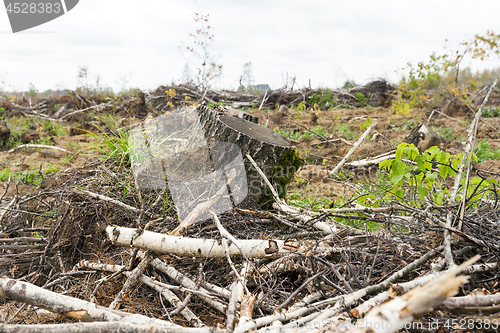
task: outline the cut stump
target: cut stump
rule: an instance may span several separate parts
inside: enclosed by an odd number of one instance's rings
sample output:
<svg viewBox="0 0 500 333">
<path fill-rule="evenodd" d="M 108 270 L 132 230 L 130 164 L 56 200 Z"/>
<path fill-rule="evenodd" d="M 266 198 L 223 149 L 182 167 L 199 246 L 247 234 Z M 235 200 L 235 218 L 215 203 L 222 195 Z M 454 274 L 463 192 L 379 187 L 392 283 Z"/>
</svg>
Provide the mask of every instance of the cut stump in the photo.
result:
<svg viewBox="0 0 500 333">
<path fill-rule="evenodd" d="M 286 193 L 286 187 L 293 178 L 295 173 L 302 163 L 293 146 L 286 138 L 273 130 L 233 115 L 203 106 L 197 109 L 202 128 L 208 143 L 219 142 L 228 142 L 233 143 L 240 147 L 242 156 L 250 155 L 276 188 L 280 197 L 284 197 Z M 245 157 L 245 167 L 248 185 L 248 197 L 259 204 L 269 208 L 272 203 L 272 194 L 252 164 Z"/>
<path fill-rule="evenodd" d="M 405 137 L 404 142 L 415 145 L 421 152 L 423 152 L 433 146 L 437 146 L 441 140 L 439 136 L 431 129 L 427 126 L 423 124 L 419 123 L 412 130 L 409 134 Z"/>
</svg>

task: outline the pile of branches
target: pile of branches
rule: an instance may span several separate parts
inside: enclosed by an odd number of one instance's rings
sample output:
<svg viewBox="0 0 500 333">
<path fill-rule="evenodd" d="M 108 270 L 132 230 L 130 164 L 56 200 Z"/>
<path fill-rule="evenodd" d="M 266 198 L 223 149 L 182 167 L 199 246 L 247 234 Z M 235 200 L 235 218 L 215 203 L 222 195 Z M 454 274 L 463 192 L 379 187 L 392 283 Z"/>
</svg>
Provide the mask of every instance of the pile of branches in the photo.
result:
<svg viewBox="0 0 500 333">
<path fill-rule="evenodd" d="M 195 102 L 199 104 L 210 103 L 215 104 L 223 102 L 226 105 L 235 108 L 247 107 L 274 108 L 278 105 L 284 105 L 288 107 L 295 106 L 302 102 L 305 107 L 313 107 L 310 98 L 317 94 L 322 94 L 324 90 L 306 88 L 295 90 L 291 90 L 286 88 L 273 90 L 267 90 L 258 94 L 247 94 L 224 90 L 213 90 L 199 91 L 196 86 L 180 85 L 171 87 L 165 86 L 160 86 L 150 95 L 146 98 L 152 104 L 155 109 L 163 112 L 172 108 L 172 104 L 176 106 L 181 106 Z M 331 90 L 331 94 L 336 97 L 336 104 L 359 105 L 359 100 L 353 95 L 356 93 L 362 93 L 366 98 L 367 103 L 374 106 L 389 106 L 393 98 L 394 92 L 397 89 L 384 80 L 376 80 L 365 85 L 348 90 L 344 89 Z M 175 97 L 168 93 L 169 91 L 175 91 Z"/>
<path fill-rule="evenodd" d="M 347 331 L 366 323 L 390 323 L 395 328 L 420 318 L 422 325 L 437 321 L 443 326 L 449 318 L 470 318 L 494 321 L 487 313 L 497 313 L 500 237 L 496 232 L 500 211 L 495 207 L 486 212 L 466 214 L 462 231 L 445 224 L 454 206 L 433 207 L 424 211 L 400 204 L 377 208 L 355 206 L 312 212 L 288 205 L 277 197 L 273 212 L 238 208 L 208 220 L 191 225 L 180 231 L 174 207 L 166 190 L 138 190 L 133 185 L 133 176 L 130 169 L 107 164 L 94 163 L 83 167 L 73 168 L 44 181 L 35 195 L 8 198 L 0 214 L 1 230 L 0 286 L 2 330 L 24 329 L 28 332 L 103 332 L 107 331 L 138 332 L 189 331 L 188 327 L 197 327 L 199 331 L 247 332 L 256 330 L 308 328 Z M 363 223 L 374 221 L 387 226 L 374 233 L 364 228 L 356 229 L 335 221 L 339 217 Z M 474 277 L 460 288 L 461 297 L 452 297 L 467 279 L 461 272 Z M 451 232 L 450 243 L 444 242 L 445 231 Z M 445 255 L 448 245 L 452 257 Z"/>
<path fill-rule="evenodd" d="M 274 210 L 266 211 L 236 207 L 220 216 L 213 213 L 208 203 L 199 204 L 184 220 L 179 221 L 168 189 L 140 189 L 135 187 L 132 172 L 128 167 L 95 162 L 83 167 L 75 167 L 44 181 L 36 194 L 6 198 L 6 190 L 0 198 L 1 251 L 0 266 L 1 330 L 35 332 L 174 332 L 234 332 L 295 330 L 345 332 L 394 332 L 403 327 L 419 331 L 435 329 L 452 331 L 464 322 L 468 329 L 497 330 L 500 312 L 498 288 L 500 249 L 498 200 L 492 200 L 480 210 L 469 212 L 457 208 L 458 185 L 471 154 L 477 126 L 481 113 L 480 108 L 470 126 L 468 141 L 447 204 L 439 206 L 430 204 L 423 208 L 398 200 L 381 201 L 377 208 L 357 205 L 355 196 L 340 208 L 326 208 L 313 212 L 289 205 L 274 192 Z M 331 173 L 337 173 L 376 124 L 372 124 Z M 376 232 L 367 230 L 368 222 L 378 222 L 381 226 Z M 211 219 L 193 222 L 204 213 L 210 213 Z M 261 172 L 271 191 L 273 187 Z"/>
<path fill-rule="evenodd" d="M 92 112 L 97 113 L 117 114 L 123 117 L 133 117 L 142 118 L 146 117 L 148 113 L 153 111 L 148 109 L 144 100 L 142 92 L 137 96 L 120 95 L 114 98 L 105 98 L 98 96 L 85 96 L 75 91 L 71 91 L 68 95 L 38 98 L 35 103 L 23 96 L 19 99 L 14 101 L 9 99 L 0 98 L 1 107 L 7 111 L 6 119 L 18 116 L 23 116 L 42 119 L 57 122 L 74 122 L 83 123 L 94 120 L 88 115 Z"/>
<path fill-rule="evenodd" d="M 144 119 L 149 113 L 153 117 L 175 108 L 195 103 L 200 104 L 212 104 L 223 103 L 234 108 L 250 107 L 269 108 L 273 109 L 278 105 L 284 105 L 289 107 L 303 103 L 305 107 L 311 107 L 310 98 L 317 94 L 323 94 L 322 90 L 305 88 L 297 90 L 284 89 L 268 90 L 259 94 L 247 94 L 224 90 L 210 90 L 200 91 L 196 86 L 182 85 L 176 86 L 161 86 L 151 93 L 139 91 L 137 95 L 119 95 L 113 98 L 106 98 L 99 96 L 85 96 L 73 90 L 68 95 L 39 98 L 35 101 L 23 96 L 14 101 L 0 97 L 0 106 L 7 110 L 7 118 L 18 116 L 24 116 L 43 119 L 56 122 L 76 122 L 83 123 L 94 120 L 87 117 L 90 112 L 99 113 L 116 114 L 122 117 Z M 360 105 L 354 94 L 361 93 L 366 97 L 366 103 L 376 106 L 388 106 L 393 97 L 394 87 L 383 80 L 376 80 L 364 86 L 354 88 L 350 90 L 340 89 L 331 91 L 339 105 Z"/>
</svg>

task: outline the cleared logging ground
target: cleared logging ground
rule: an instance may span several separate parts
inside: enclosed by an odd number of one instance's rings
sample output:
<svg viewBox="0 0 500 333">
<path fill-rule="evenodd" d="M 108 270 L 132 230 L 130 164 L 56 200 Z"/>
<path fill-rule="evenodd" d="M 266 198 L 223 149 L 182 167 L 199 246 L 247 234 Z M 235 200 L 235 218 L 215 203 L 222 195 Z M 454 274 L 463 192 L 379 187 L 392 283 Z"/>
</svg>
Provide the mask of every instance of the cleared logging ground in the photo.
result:
<svg viewBox="0 0 500 333">
<path fill-rule="evenodd" d="M 151 94 L 105 100 L 95 96 L 71 95 L 32 103 L 2 100 L 7 125 L 14 124 L 10 119 L 34 119 L 24 124 L 19 120 L 10 146 L 5 148 L 0 174 L 7 169 L 0 205 L 0 264 L 1 330 L 88 332 L 212 331 L 241 332 L 266 329 L 347 330 L 359 328 L 348 324 L 362 322 L 396 327 L 438 327 L 445 331 L 454 331 L 453 322 L 472 320 L 476 328 L 493 330 L 498 320 L 498 265 L 500 250 L 498 191 L 499 161 L 487 157 L 495 156 L 500 128 L 494 116 L 481 118 L 451 97 L 427 109 L 415 109 L 412 116 L 396 115 L 390 110 L 391 88 L 380 82 L 355 90 L 333 92 L 337 106 L 308 105 L 311 98 L 326 93 L 320 90 L 270 91 L 258 96 L 209 91 L 206 95 L 210 104 L 226 104 L 260 118 L 260 123 L 287 136 L 305 161 L 292 180 L 285 198 L 268 198 L 268 211 L 259 207 L 264 204 L 249 199 L 234 209 L 190 225 L 181 236 L 172 233 L 180 224 L 169 189 L 137 189 L 122 139 L 131 125 L 186 104 L 197 102 L 202 97 L 191 87 L 174 87 L 176 95 L 165 93 L 171 87 L 161 87 Z M 440 137 L 438 146 L 449 160 L 432 160 L 429 166 L 418 159 L 422 152 L 398 158 L 397 147 L 419 122 L 431 127 Z M 32 122 L 42 139 L 51 136 L 56 144 L 73 140 L 75 147 L 67 146 L 74 165 L 57 162 L 63 157 L 42 156 L 40 148 L 28 147 L 8 153 Z M 40 168 L 40 185 L 24 182 L 19 173 L 35 170 L 43 157 L 61 165 L 58 171 L 46 172 Z M 500 104 L 498 89 L 492 91 L 482 111 L 489 116 Z M 489 87 L 477 92 L 474 112 L 485 99 Z M 47 120 L 68 129 L 63 133 L 44 125 Z M 464 156 L 473 151 L 483 160 L 467 162 Z M 378 167 L 388 157 L 396 160 L 390 169 Z M 338 171 L 334 168 L 352 150 L 352 155 Z M 24 158 L 24 170 L 13 162 Z M 418 184 L 428 185 L 424 196 Z M 367 129 L 367 138 L 355 144 Z M 421 175 L 420 162 L 426 171 Z"/>
</svg>

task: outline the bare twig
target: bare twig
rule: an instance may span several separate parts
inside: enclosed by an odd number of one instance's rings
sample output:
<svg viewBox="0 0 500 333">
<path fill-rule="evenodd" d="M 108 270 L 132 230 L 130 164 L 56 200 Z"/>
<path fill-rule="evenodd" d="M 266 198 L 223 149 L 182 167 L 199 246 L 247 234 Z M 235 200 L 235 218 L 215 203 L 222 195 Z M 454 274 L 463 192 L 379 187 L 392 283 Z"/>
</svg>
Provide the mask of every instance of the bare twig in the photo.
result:
<svg viewBox="0 0 500 333">
<path fill-rule="evenodd" d="M 372 123 L 366 130 L 360 138 L 349 151 L 341 161 L 334 169 L 331 173 L 333 175 L 337 173 L 354 152 L 361 144 L 368 135 L 373 128 L 378 124 L 376 123 Z"/>
<path fill-rule="evenodd" d="M 109 202 L 128 210 L 131 211 L 139 213 L 141 210 L 134 207 L 128 205 L 119 201 L 103 195 L 84 190 L 73 188 L 72 187 L 71 191 L 76 194 L 84 196 L 90 197 Z"/>
<path fill-rule="evenodd" d="M 25 148 L 36 148 L 53 149 L 58 150 L 63 152 L 67 152 L 67 150 L 59 147 L 46 145 L 32 144 L 25 144 L 18 146 L 8 151 L 8 153 L 12 153 L 18 150 Z"/>
<path fill-rule="evenodd" d="M 107 102 L 109 103 L 102 103 L 98 105 L 97 105 L 82 109 L 71 112 L 59 118 L 59 121 L 63 120 L 63 119 L 71 116 L 75 114 L 83 112 L 89 110 L 101 107 L 111 106 L 111 103 Z"/>
<path fill-rule="evenodd" d="M 128 277 L 122 289 L 115 298 L 108 308 L 113 309 L 118 309 L 121 303 L 123 298 L 137 283 L 140 277 L 144 271 L 148 266 L 153 259 L 153 257 L 149 251 L 137 266 L 131 273 Z"/>
</svg>

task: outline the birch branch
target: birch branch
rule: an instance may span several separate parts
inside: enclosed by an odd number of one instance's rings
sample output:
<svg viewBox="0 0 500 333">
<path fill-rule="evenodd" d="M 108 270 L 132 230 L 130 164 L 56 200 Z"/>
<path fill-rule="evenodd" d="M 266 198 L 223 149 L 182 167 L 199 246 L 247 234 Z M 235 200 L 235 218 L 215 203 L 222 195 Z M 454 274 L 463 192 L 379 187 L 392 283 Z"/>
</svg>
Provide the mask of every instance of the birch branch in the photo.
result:
<svg viewBox="0 0 500 333">
<path fill-rule="evenodd" d="M 225 330 L 214 328 L 198 328 L 176 327 L 169 327 L 167 331 L 164 327 L 148 325 L 126 323 L 118 322 L 96 322 L 92 323 L 56 324 L 28 325 L 14 325 L 0 324 L 0 331 L 6 333 L 107 333 L 111 332 L 130 333 L 162 333 L 166 332 L 173 333 L 224 333 Z"/>
<path fill-rule="evenodd" d="M 113 301 L 109 306 L 110 309 L 118 309 L 122 301 L 122 299 L 137 283 L 140 277 L 153 259 L 150 252 L 145 255 L 145 256 L 133 271 L 129 274 L 127 279 L 122 289 L 118 294 Z"/>
<path fill-rule="evenodd" d="M 0 298 L 5 298 L 43 308 L 52 312 L 83 321 L 102 321 L 119 322 L 142 325 L 150 325 L 154 327 L 170 328 L 179 326 L 166 321 L 147 317 L 142 315 L 128 313 L 99 306 L 89 302 L 71 297 L 52 292 L 29 283 L 7 278 L 0 278 Z"/>
<path fill-rule="evenodd" d="M 330 174 L 335 175 L 350 157 L 354 152 L 361 144 L 368 135 L 373 128 L 378 124 L 376 123 L 372 123 L 366 130 L 363 134 L 359 139 L 349 151 L 341 161 L 334 169 Z"/>
<path fill-rule="evenodd" d="M 197 291 L 190 290 L 186 288 L 168 285 L 157 281 L 150 278 L 145 275 L 138 276 L 140 281 L 162 294 L 163 297 L 173 306 L 178 306 L 176 305 L 182 301 L 170 290 L 188 291 L 196 293 Z M 81 261 L 77 267 L 86 267 L 91 269 L 112 272 L 120 272 L 127 277 L 133 274 L 129 271 L 125 271 L 126 266 L 118 265 L 111 265 L 94 263 L 87 261 Z M 194 327 L 203 327 L 206 325 L 187 307 L 180 312 Z"/>
<path fill-rule="evenodd" d="M 18 146 L 8 151 L 8 153 L 12 153 L 21 149 L 26 148 L 36 148 L 53 149 L 65 152 L 67 152 L 67 150 L 59 147 L 46 145 L 34 144 L 24 144 L 19 146 Z"/>
<path fill-rule="evenodd" d="M 250 295 L 246 297 L 245 297 L 242 302 L 240 308 L 241 308 L 240 313 L 240 318 L 237 327 L 241 326 L 252 320 L 253 316 L 253 312 L 255 304 L 256 299 L 254 295 Z"/>
<path fill-rule="evenodd" d="M 73 188 L 71 190 L 74 194 L 90 197 L 109 202 L 116 205 L 133 212 L 139 213 L 141 210 L 134 207 L 128 205 L 119 201 L 106 196 L 95 193 L 89 191 Z"/>
<path fill-rule="evenodd" d="M 400 270 L 394 273 L 385 280 L 377 284 L 359 290 L 345 297 L 339 296 L 312 304 L 318 305 L 336 302 L 341 298 L 348 306 L 363 297 L 367 295 L 373 294 L 387 288 L 392 284 L 396 282 L 401 278 L 422 265 L 436 255 L 439 251 L 443 249 L 443 246 L 433 249 Z M 307 296 L 300 302 L 295 303 L 289 310 L 291 312 L 310 305 L 316 298 Z M 334 310 L 331 315 L 324 317 L 327 318 L 336 314 L 338 314 Z"/>
<path fill-rule="evenodd" d="M 63 119 L 75 114 L 86 111 L 92 109 L 102 107 L 110 106 L 112 104 L 108 103 L 101 103 L 103 104 L 96 105 L 86 108 L 74 111 L 67 114 L 59 118 L 58 121 L 64 120 Z"/>
<path fill-rule="evenodd" d="M 236 319 L 237 313 L 236 313 L 238 301 L 239 291 L 240 286 L 237 282 L 233 282 L 232 286 L 231 287 L 231 295 L 227 311 L 227 331 L 228 333 L 232 333 L 234 330 Z"/>
<path fill-rule="evenodd" d="M 245 280 L 236 269 L 233 263 L 229 254 L 229 248 L 228 239 L 236 245 L 239 241 L 227 231 L 222 225 L 216 214 L 210 211 L 213 220 L 220 233 L 223 238 L 222 241 L 224 249 L 228 262 L 236 277 L 239 282 L 239 287 L 241 291 L 245 290 L 248 296 L 250 293 L 248 289 L 247 289 Z M 246 274 L 246 270 L 242 273 Z"/>
<path fill-rule="evenodd" d="M 222 258 L 226 256 L 224 248 L 217 240 L 172 236 L 133 228 L 117 227 L 110 226 L 105 229 L 112 243 L 117 246 L 130 246 L 151 251 L 189 257 L 216 258 Z M 285 255 L 291 253 L 303 253 L 309 251 L 320 254 L 332 252 L 338 250 L 325 244 L 318 246 L 314 243 L 285 241 L 284 240 L 238 240 L 234 243 L 228 246 L 228 252 L 231 257 L 237 257 L 242 255 L 248 258 L 261 258 Z"/>
<path fill-rule="evenodd" d="M 264 173 L 260 168 L 249 154 L 245 155 L 249 161 L 250 161 L 261 177 L 265 182 L 271 191 L 276 203 L 280 204 L 284 204 L 284 202 L 279 196 L 279 195 L 274 188 Z"/>
<path fill-rule="evenodd" d="M 418 316 L 419 316 L 440 303 L 445 299 L 456 294 L 460 286 L 468 281 L 469 276 L 457 276 L 463 269 L 480 259 L 479 254 L 460 265 L 446 272 L 439 277 L 429 282 L 425 285 L 421 287 L 416 287 L 404 295 L 396 298 L 378 307 L 372 309 L 365 317 L 362 321 L 376 333 L 386 333 L 395 332 L 406 323 L 411 322 Z M 356 332 L 368 332 L 363 329 Z"/>
<path fill-rule="evenodd" d="M 470 163 L 469 159 L 472 157 L 471 153 L 473 148 L 473 144 L 475 139 L 475 134 L 477 129 L 477 125 L 482 114 L 482 109 L 484 106 L 497 82 L 496 79 L 493 85 L 492 85 L 479 109 L 467 131 L 468 133 L 468 141 L 463 153 L 461 162 L 457 170 L 454 184 L 451 189 L 448 204 L 452 204 L 455 202 L 458 192 L 462 174 L 464 168 L 467 163 Z M 451 249 L 451 232 L 446 228 L 444 231 L 445 257 L 450 268 L 455 266 Z M 448 212 L 446 219 L 446 227 L 451 227 L 454 214 L 452 212 Z M 464 198 L 466 195 L 466 189 L 464 186 Z"/>
<path fill-rule="evenodd" d="M 490 88 L 477 113 L 474 119 L 478 118 L 474 127 L 468 129 L 468 140 L 467 145 L 471 145 L 471 153 L 474 147 L 477 133 L 477 124 L 479 120 L 482 115 L 482 111 L 488 100 L 493 90 L 496 85 L 498 80 L 495 81 Z M 457 229 L 460 230 L 462 229 L 462 222 L 465 212 L 466 199 L 467 197 L 465 189 L 462 198 L 462 203 L 460 207 L 459 217 L 460 215 L 459 223 Z M 472 155 L 469 151 L 470 158 L 467 159 L 467 165 L 466 178 L 463 187 L 467 190 L 469 182 L 470 168 Z"/>
<path fill-rule="evenodd" d="M 500 304 L 500 293 L 489 295 L 469 295 L 461 297 L 450 297 L 445 300 L 440 304 L 440 308 L 445 310 L 449 309 L 471 307 L 484 307 L 498 305 Z"/>
<path fill-rule="evenodd" d="M 209 292 L 205 289 L 200 287 L 197 287 L 196 283 L 179 272 L 173 267 L 164 263 L 164 262 L 159 259 L 155 259 L 151 262 L 151 266 L 157 270 L 162 272 L 168 275 L 172 279 L 178 283 L 189 289 L 194 290 L 200 293 L 192 293 L 198 297 L 212 307 L 222 313 L 226 315 L 227 306 L 218 301 L 214 300 L 208 296 Z M 143 255 L 145 253 L 139 253 L 139 256 Z"/>
</svg>

